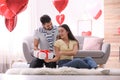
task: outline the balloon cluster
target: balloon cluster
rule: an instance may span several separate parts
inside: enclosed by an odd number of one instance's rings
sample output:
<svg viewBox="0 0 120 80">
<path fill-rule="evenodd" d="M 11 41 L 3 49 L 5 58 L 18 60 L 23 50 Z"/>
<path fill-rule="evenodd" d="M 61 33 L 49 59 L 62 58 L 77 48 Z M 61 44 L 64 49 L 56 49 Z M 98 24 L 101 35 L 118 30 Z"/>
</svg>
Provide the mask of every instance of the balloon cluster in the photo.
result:
<svg viewBox="0 0 120 80">
<path fill-rule="evenodd" d="M 64 21 L 65 17 L 65 15 L 60 13 L 66 8 L 66 7 L 68 3 L 68 0 L 53 0 L 53 3 L 55 7 L 59 13 L 59 15 L 56 15 L 56 20 L 60 26 Z"/>
<path fill-rule="evenodd" d="M 13 31 L 16 25 L 17 21 L 17 14 L 18 14 L 25 10 L 27 7 L 28 0 L 0 0 L 0 15 L 4 16 L 5 18 L 5 23 L 6 27 L 10 32 Z"/>
</svg>

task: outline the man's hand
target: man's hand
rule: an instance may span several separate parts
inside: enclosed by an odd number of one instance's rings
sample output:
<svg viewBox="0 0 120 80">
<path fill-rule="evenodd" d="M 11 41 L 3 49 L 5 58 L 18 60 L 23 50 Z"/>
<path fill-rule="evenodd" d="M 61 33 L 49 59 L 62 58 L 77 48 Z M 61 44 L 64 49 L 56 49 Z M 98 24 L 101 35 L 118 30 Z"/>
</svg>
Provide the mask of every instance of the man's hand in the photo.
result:
<svg viewBox="0 0 120 80">
<path fill-rule="evenodd" d="M 36 47 L 34 47 L 34 50 L 40 50 Z"/>
</svg>

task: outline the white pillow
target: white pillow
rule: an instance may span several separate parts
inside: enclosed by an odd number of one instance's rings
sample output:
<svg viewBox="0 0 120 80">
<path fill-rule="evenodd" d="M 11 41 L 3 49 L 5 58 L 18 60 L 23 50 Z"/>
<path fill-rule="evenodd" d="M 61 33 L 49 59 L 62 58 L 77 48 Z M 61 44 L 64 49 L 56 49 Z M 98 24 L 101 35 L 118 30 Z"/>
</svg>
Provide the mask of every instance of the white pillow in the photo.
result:
<svg viewBox="0 0 120 80">
<path fill-rule="evenodd" d="M 100 50 L 101 48 L 101 46 L 103 42 L 103 38 L 91 37 L 87 37 L 84 39 L 83 50 Z"/>
<path fill-rule="evenodd" d="M 29 68 L 29 64 L 26 62 L 14 62 L 11 67 L 12 68 Z"/>
</svg>

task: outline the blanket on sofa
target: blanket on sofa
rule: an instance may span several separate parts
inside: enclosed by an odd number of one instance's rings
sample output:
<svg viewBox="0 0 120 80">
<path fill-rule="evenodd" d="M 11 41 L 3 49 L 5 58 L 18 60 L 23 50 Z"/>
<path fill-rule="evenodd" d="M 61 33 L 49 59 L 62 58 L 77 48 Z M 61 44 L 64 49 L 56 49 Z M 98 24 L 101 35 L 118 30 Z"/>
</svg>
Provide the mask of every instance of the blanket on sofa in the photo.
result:
<svg viewBox="0 0 120 80">
<path fill-rule="evenodd" d="M 120 75 L 120 69 L 105 69 L 101 68 L 95 69 L 79 69 L 68 67 L 70 68 L 66 67 L 62 67 L 60 68 L 12 68 L 7 70 L 5 74 L 11 74 L 26 75 Z"/>
</svg>

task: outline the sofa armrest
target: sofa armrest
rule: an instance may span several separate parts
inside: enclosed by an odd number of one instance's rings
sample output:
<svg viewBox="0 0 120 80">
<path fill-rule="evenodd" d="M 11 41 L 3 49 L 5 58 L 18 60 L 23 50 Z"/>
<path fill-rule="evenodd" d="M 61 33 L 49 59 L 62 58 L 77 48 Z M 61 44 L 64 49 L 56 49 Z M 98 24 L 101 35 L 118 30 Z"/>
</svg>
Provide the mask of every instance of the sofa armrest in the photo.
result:
<svg viewBox="0 0 120 80">
<path fill-rule="evenodd" d="M 34 50 L 30 49 L 30 47 L 27 41 L 23 41 L 23 52 L 24 56 L 28 63 L 30 63 L 32 61 L 33 57 L 33 51 Z"/>
<path fill-rule="evenodd" d="M 110 53 L 110 44 L 108 43 L 103 43 L 102 45 L 102 49 L 101 49 L 106 55 L 106 53 Z"/>
<path fill-rule="evenodd" d="M 111 46 L 109 43 L 103 43 L 102 48 L 102 52 L 103 50 L 104 55 L 102 59 L 104 61 L 103 65 L 104 64 L 106 63 L 108 59 L 110 54 Z"/>
</svg>

